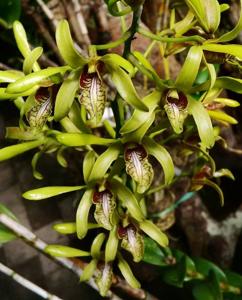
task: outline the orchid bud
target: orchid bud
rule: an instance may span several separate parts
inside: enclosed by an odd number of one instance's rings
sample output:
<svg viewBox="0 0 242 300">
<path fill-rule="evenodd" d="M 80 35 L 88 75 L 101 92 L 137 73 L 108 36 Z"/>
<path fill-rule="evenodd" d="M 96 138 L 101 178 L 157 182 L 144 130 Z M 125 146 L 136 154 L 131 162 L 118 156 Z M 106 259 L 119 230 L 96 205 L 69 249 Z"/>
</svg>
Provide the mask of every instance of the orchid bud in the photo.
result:
<svg viewBox="0 0 242 300">
<path fill-rule="evenodd" d="M 85 68 L 80 78 L 80 95 L 79 102 L 84 106 L 87 111 L 89 115 L 89 122 L 92 127 L 96 127 L 100 122 L 102 118 L 104 112 L 106 100 L 106 89 L 102 80 L 98 72 L 88 73 Z"/>
<path fill-rule="evenodd" d="M 113 271 L 112 270 L 112 264 L 110 263 L 105 263 L 98 269 L 96 279 L 95 277 L 95 281 L 99 289 L 101 296 L 105 297 L 107 294 L 111 286 L 112 282 Z"/>
<path fill-rule="evenodd" d="M 105 190 L 101 192 L 94 192 L 93 197 L 93 202 L 96 206 L 94 216 L 98 224 L 102 225 L 105 229 L 110 230 L 112 229 L 115 224 L 115 213 L 116 203 L 112 193 L 108 190 Z"/>
<path fill-rule="evenodd" d="M 133 258 L 134 261 L 137 262 L 141 261 L 143 257 L 144 253 L 144 243 L 142 235 L 140 233 L 134 225 L 131 224 L 126 227 L 119 227 L 118 232 L 118 237 L 122 239 L 121 246 L 123 248 L 132 254 Z"/>
<path fill-rule="evenodd" d="M 185 120 L 188 115 L 188 108 L 187 110 L 188 105 L 188 101 L 186 96 L 181 92 L 178 93 L 176 90 L 172 90 L 167 93 L 166 99 L 166 103 L 164 107 L 165 110 L 168 118 L 175 133 L 180 134 L 183 130 L 183 124 Z"/>
<path fill-rule="evenodd" d="M 44 126 L 49 116 L 51 115 L 53 107 L 52 101 L 52 97 L 51 92 L 49 87 L 40 87 L 37 91 L 35 95 L 35 100 L 36 104 L 28 111 L 27 115 L 27 119 L 29 123 L 31 128 L 35 128 L 40 129 Z"/>
<path fill-rule="evenodd" d="M 124 156 L 125 160 L 126 168 L 126 172 L 138 183 L 137 188 L 137 192 L 140 193 L 144 193 L 149 187 L 152 182 L 154 173 L 153 174 L 153 169 L 151 165 L 148 160 L 148 156 L 146 151 L 144 147 L 140 145 L 138 145 L 132 148 L 127 148 L 126 147 Z"/>
<path fill-rule="evenodd" d="M 197 191 L 201 189 L 205 183 L 205 180 L 211 177 L 212 175 L 212 171 L 210 167 L 211 166 L 205 165 L 193 176 L 192 180 L 192 184 L 191 189 L 193 191 Z M 204 182 L 204 184 L 201 183 Z"/>
</svg>

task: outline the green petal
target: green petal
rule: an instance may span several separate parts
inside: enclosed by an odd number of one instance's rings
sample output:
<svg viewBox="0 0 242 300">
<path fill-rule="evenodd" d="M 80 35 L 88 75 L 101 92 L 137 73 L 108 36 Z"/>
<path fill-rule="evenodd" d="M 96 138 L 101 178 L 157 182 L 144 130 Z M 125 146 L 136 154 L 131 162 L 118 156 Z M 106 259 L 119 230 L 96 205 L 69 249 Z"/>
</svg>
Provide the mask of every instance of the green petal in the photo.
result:
<svg viewBox="0 0 242 300">
<path fill-rule="evenodd" d="M 77 257 L 90 256 L 90 253 L 85 251 L 84 251 L 74 248 L 66 246 L 58 245 L 49 245 L 43 250 L 47 253 L 52 256 L 59 257 Z"/>
<path fill-rule="evenodd" d="M 117 234 L 117 228 L 115 225 L 111 230 L 109 234 L 109 236 L 106 244 L 105 251 L 105 262 L 110 262 L 115 260 L 117 252 L 119 241 Z"/>
<path fill-rule="evenodd" d="M 93 241 L 91 248 L 91 256 L 94 258 L 98 259 L 100 257 L 101 253 L 101 248 L 106 236 L 105 235 L 104 233 L 99 233 L 95 238 Z"/>
<path fill-rule="evenodd" d="M 191 114 L 192 115 L 197 126 L 198 132 L 202 143 L 205 147 L 206 148 L 210 148 L 214 145 L 215 141 L 215 140 L 212 123 L 208 113 L 201 102 L 196 100 L 191 97 L 188 96 L 188 102 L 189 102 L 188 106 L 189 114 Z"/>
<path fill-rule="evenodd" d="M 132 116 L 127 120 L 123 126 L 120 131 L 121 134 L 126 134 L 136 130 L 137 129 L 142 126 L 142 124 L 146 123 L 159 103 L 159 102 L 161 98 L 161 92 L 155 90 L 150 94 L 145 97 L 144 96 L 143 103 L 149 108 L 149 112 L 143 112 L 139 110 L 135 110 Z"/>
<path fill-rule="evenodd" d="M 73 72 L 64 80 L 57 94 L 55 103 L 54 116 L 55 120 L 57 121 L 65 117 L 68 113 L 69 112 L 74 100 L 77 91 L 79 86 L 79 82 L 80 72 Z"/>
<path fill-rule="evenodd" d="M 74 46 L 70 31 L 69 25 L 67 21 L 63 20 L 58 23 L 58 25 L 56 31 L 56 42 L 59 50 L 65 62 L 73 68 L 81 68 L 86 64 L 87 64 L 88 60 L 78 53 Z"/>
<path fill-rule="evenodd" d="M 25 58 L 30 55 L 31 51 L 30 47 L 28 43 L 27 36 L 25 30 L 23 26 L 19 21 L 15 21 L 13 24 L 13 31 L 14 35 L 18 48 L 23 56 Z M 40 69 L 39 65 L 35 62 L 33 66 L 33 70 L 35 71 L 39 71 Z"/>
<path fill-rule="evenodd" d="M 20 78 L 24 76 L 25 75 L 21 72 L 16 70 L 8 70 L 6 71 L 0 71 L 0 82 L 13 82 Z"/>
<path fill-rule="evenodd" d="M 99 137 L 94 135 L 81 133 L 65 133 L 61 134 L 57 134 L 56 137 L 56 138 L 60 143 L 70 147 L 74 147 L 90 145 L 106 145 L 114 143 L 117 140 L 113 139 L 108 139 Z"/>
<path fill-rule="evenodd" d="M 198 74 L 199 69 L 203 54 L 201 46 L 192 46 L 189 51 L 187 55 L 186 59 L 178 76 L 175 82 L 175 84 L 176 88 L 181 90 L 184 91 L 188 91 L 192 86 Z"/>
<path fill-rule="evenodd" d="M 95 153 L 92 149 L 91 151 L 87 152 L 84 158 L 83 163 L 83 173 L 84 181 L 87 183 L 95 162 Z"/>
<path fill-rule="evenodd" d="M 215 86 L 213 87 L 217 88 L 221 88 L 230 90 L 237 93 L 242 94 L 242 79 L 230 77 L 224 76 L 223 77 L 219 77 L 216 79 Z"/>
<path fill-rule="evenodd" d="M 25 152 L 35 148 L 43 144 L 45 142 L 42 140 L 39 140 L 35 141 L 27 142 L 10 146 L 0 149 L 0 161 L 3 161 L 9 159 Z"/>
<path fill-rule="evenodd" d="M 136 91 L 130 78 L 128 74 L 122 69 L 117 67 L 118 68 L 108 68 L 109 71 L 111 75 L 112 80 L 118 92 L 123 99 L 129 104 L 135 108 L 143 111 L 147 111 L 149 110 L 146 105 L 142 102 Z"/>
<path fill-rule="evenodd" d="M 19 79 L 14 82 L 9 84 L 6 90 L 7 93 L 11 93 L 15 94 L 24 92 L 32 88 L 37 85 L 41 85 L 41 81 L 42 81 L 55 74 L 61 73 L 65 73 L 69 68 L 68 66 L 65 66 L 61 67 L 51 67 L 29 74 L 24 77 Z"/>
<path fill-rule="evenodd" d="M 86 187 L 84 186 L 47 186 L 49 187 L 44 187 L 36 189 L 30 190 L 26 192 L 22 195 L 23 197 L 24 198 L 30 200 L 40 200 L 49 198 L 74 191 L 80 190 Z"/>
<path fill-rule="evenodd" d="M 76 223 L 77 235 L 79 239 L 80 239 L 84 238 L 87 233 L 88 229 L 88 218 L 90 209 L 92 205 L 93 191 L 94 190 L 86 190 L 84 194 L 83 195 L 78 207 L 76 214 Z"/>
<path fill-rule="evenodd" d="M 26 57 L 23 64 L 23 71 L 26 75 L 27 74 L 31 73 L 34 68 L 34 66 L 36 63 L 38 59 L 39 59 L 43 52 L 43 48 L 42 47 L 38 47 L 34 49 L 33 49 L 27 57 L 26 55 Z"/>
<path fill-rule="evenodd" d="M 128 72 L 131 77 L 134 75 L 134 68 L 132 64 L 127 60 L 121 56 L 119 55 L 114 53 L 110 53 L 103 56 L 100 60 L 104 62 L 106 64 L 111 67 L 116 67 L 118 66 L 122 68 L 126 71 Z"/>
<path fill-rule="evenodd" d="M 138 289 L 136 288 L 140 288 L 140 284 L 136 278 L 135 277 L 132 271 L 127 262 L 123 259 L 121 255 L 119 255 L 119 257 L 118 266 L 122 274 L 125 279 L 129 284 L 132 287 Z"/>
<path fill-rule="evenodd" d="M 112 145 L 105 151 L 105 152 L 100 155 L 93 166 L 92 170 L 88 179 L 89 182 L 96 181 L 103 179 L 106 173 L 113 162 L 113 161 L 117 160 L 118 157 L 121 150 L 122 150 L 122 146 L 120 143 L 116 143 Z"/>
<path fill-rule="evenodd" d="M 36 152 L 33 157 L 31 163 L 31 164 L 33 171 L 33 175 L 36 179 L 41 180 L 43 179 L 43 175 L 38 171 L 37 170 L 37 165 L 38 161 L 43 153 L 41 152 L 43 151 L 38 151 L 40 152 Z"/>
<path fill-rule="evenodd" d="M 128 211 L 132 217 L 138 221 L 142 221 L 145 218 L 141 209 L 139 205 L 137 200 L 131 191 L 125 186 L 122 183 L 115 179 L 113 179 L 110 184 L 111 188 L 112 191 L 117 194 L 118 197 L 121 201 L 126 208 L 127 206 Z"/>
<path fill-rule="evenodd" d="M 165 177 L 165 183 L 166 185 L 170 184 L 174 176 L 175 170 L 174 172 L 174 167 L 172 159 L 168 151 L 162 146 L 157 143 L 151 139 L 147 137 L 145 138 L 144 139 L 143 144 L 149 154 L 155 157 L 161 165 L 163 169 Z"/>
<path fill-rule="evenodd" d="M 80 282 L 87 281 L 89 281 L 94 274 L 97 268 L 97 261 L 98 260 L 94 259 L 88 264 L 87 265 L 84 269 L 82 275 L 80 277 Z"/>
<path fill-rule="evenodd" d="M 210 52 L 226 53 L 234 56 L 240 58 L 238 59 L 242 59 L 242 45 L 231 44 L 227 45 L 215 44 L 205 44 L 202 46 L 203 50 L 212 51 Z"/>
</svg>

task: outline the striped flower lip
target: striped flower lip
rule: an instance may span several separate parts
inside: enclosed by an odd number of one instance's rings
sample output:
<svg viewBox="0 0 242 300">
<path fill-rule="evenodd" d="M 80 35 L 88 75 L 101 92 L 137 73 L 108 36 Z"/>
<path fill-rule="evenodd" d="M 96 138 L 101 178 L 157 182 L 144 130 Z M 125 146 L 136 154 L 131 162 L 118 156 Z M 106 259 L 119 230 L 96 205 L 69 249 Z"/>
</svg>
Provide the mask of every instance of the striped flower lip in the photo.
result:
<svg viewBox="0 0 242 300">
<path fill-rule="evenodd" d="M 181 133 L 183 130 L 183 124 L 188 114 L 188 101 L 186 95 L 181 92 L 177 92 L 176 90 L 172 90 L 167 93 L 166 99 L 166 103 L 164 107 L 165 110 L 168 118 L 173 129 L 177 134 Z"/>
<path fill-rule="evenodd" d="M 152 182 L 153 178 L 153 169 L 151 165 L 148 160 L 148 155 L 145 149 L 142 145 L 134 145 L 134 147 L 126 146 L 124 156 L 126 167 L 126 171 L 133 179 L 133 180 L 137 182 L 137 191 L 138 193 L 142 193 L 146 191 L 149 187 Z"/>
</svg>

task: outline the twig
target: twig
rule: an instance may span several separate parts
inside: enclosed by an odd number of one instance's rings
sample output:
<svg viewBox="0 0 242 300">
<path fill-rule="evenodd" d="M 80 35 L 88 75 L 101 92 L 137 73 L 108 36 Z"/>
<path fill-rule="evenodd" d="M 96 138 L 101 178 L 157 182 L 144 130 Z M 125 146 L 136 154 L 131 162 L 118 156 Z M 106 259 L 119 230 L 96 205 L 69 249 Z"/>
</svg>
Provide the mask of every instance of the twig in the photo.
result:
<svg viewBox="0 0 242 300">
<path fill-rule="evenodd" d="M 11 67 L 1 62 L 0 63 L 0 70 L 10 70 L 11 68 Z"/>
<path fill-rule="evenodd" d="M 11 269 L 6 266 L 0 262 L 0 272 L 10 277 L 24 287 L 28 289 L 34 293 L 40 296 L 44 299 L 55 300 L 62 300 L 62 299 L 52 294 L 51 294 L 42 288 L 30 281 L 25 278 Z"/>
<path fill-rule="evenodd" d="M 36 0 L 36 1 L 39 5 L 46 16 L 51 22 L 54 29 L 55 28 L 56 28 L 58 22 L 57 21 L 55 18 L 54 14 L 52 12 L 46 4 L 41 0 Z"/>
</svg>

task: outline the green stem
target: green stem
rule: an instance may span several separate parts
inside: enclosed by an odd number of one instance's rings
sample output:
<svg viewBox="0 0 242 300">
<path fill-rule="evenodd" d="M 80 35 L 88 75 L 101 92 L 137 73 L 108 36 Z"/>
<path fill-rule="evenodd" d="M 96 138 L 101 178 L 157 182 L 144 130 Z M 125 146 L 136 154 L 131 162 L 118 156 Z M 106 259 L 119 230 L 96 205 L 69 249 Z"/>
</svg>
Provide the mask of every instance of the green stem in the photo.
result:
<svg viewBox="0 0 242 300">
<path fill-rule="evenodd" d="M 151 32 L 145 30 L 141 28 L 139 28 L 138 31 L 141 35 L 145 36 L 153 40 L 156 40 L 162 42 L 169 43 L 173 42 L 176 43 L 188 42 L 192 42 L 203 43 L 205 39 L 197 35 L 185 37 L 176 37 L 178 38 L 172 37 L 162 37 L 158 35 L 154 34 Z"/>
<path fill-rule="evenodd" d="M 117 40 L 106 44 L 96 45 L 91 45 L 97 49 L 95 50 L 106 50 L 108 49 L 117 47 L 127 41 L 131 36 L 131 32 L 129 30 L 125 32 L 121 37 L 122 38 L 117 39 Z"/>
</svg>

